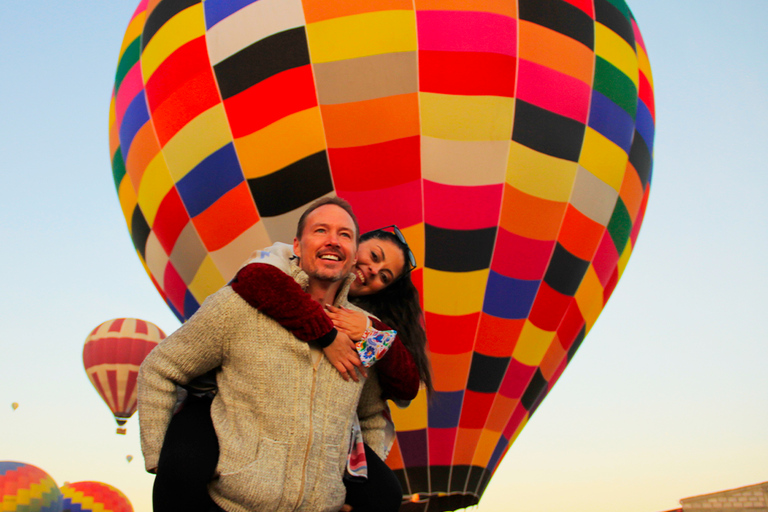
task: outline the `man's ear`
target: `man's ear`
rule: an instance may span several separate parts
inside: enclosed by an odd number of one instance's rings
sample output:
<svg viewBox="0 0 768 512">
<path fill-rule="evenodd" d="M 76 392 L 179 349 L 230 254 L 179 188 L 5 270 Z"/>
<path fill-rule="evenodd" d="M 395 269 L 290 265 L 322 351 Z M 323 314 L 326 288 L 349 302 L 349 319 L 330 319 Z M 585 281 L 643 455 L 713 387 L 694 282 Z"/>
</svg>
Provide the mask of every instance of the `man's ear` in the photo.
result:
<svg viewBox="0 0 768 512">
<path fill-rule="evenodd" d="M 301 258 L 300 249 L 300 243 L 299 239 L 295 237 L 294 240 L 293 245 L 293 249 L 294 253 L 297 257 Z"/>
</svg>

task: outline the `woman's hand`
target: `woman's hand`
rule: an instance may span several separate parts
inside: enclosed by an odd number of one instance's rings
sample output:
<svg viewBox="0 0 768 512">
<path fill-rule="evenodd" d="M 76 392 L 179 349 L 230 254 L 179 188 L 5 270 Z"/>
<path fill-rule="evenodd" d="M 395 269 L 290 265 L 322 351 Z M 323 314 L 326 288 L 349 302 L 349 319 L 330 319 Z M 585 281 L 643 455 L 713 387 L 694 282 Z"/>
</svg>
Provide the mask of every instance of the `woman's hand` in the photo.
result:
<svg viewBox="0 0 768 512">
<path fill-rule="evenodd" d="M 364 331 L 369 327 L 368 318 L 364 313 L 343 308 L 339 308 L 331 305 L 326 305 L 326 310 L 328 315 L 331 319 L 336 329 L 346 334 L 352 341 L 358 341 L 362 338 Z"/>
</svg>

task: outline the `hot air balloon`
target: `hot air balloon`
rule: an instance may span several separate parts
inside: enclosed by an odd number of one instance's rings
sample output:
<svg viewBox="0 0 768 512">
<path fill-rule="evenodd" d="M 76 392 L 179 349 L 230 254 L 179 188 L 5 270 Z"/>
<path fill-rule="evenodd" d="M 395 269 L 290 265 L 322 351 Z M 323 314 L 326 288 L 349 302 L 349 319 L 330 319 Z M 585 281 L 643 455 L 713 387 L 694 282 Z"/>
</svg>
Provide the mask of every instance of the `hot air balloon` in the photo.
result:
<svg viewBox="0 0 768 512">
<path fill-rule="evenodd" d="M 133 459 L 133 456 L 131 455 L 126 455 L 126 459 L 129 464 Z"/>
<path fill-rule="evenodd" d="M 14 410 L 15 411 L 19 406 L 20 405 L 16 402 L 14 402 L 11 404 L 12 410 Z"/>
<path fill-rule="evenodd" d="M 84 481 L 65 484 L 61 489 L 63 497 L 63 512 L 133 512 L 132 504 L 122 492 L 114 487 L 105 483 L 92 481 Z"/>
<path fill-rule="evenodd" d="M 0 506 L 3 511 L 12 512 L 62 512 L 62 499 L 60 490 L 54 480 L 43 470 L 33 465 L 27 463 L 10 461 L 0 461 Z"/>
<path fill-rule="evenodd" d="M 650 189 L 655 120 L 651 70 L 640 31 L 624 0 L 382 0 L 370 3 L 339 0 L 182 0 L 141 1 L 130 22 L 121 48 L 110 113 L 110 139 L 113 174 L 130 235 L 153 284 L 179 319 L 188 319 L 205 297 L 226 283 L 254 248 L 292 239 L 297 217 L 309 202 L 322 196 L 337 194 L 352 203 L 363 231 L 394 223 L 402 228 L 420 264 L 412 276 L 421 292 L 437 393 L 429 404 L 423 394 L 407 409 L 393 412 L 398 431 L 396 444 L 387 461 L 400 477 L 408 498 L 402 510 L 451 510 L 477 503 L 504 454 L 564 370 L 611 295 L 636 244 Z"/>
<path fill-rule="evenodd" d="M 139 367 L 146 356 L 165 336 L 162 330 L 150 322 L 133 318 L 118 318 L 103 323 L 94 329 L 86 339 L 83 351 L 83 361 L 86 372 L 91 382 L 114 415 L 118 425 L 117 434 L 126 434 L 123 426 L 137 408 L 137 394 L 136 383 Z"/>
</svg>

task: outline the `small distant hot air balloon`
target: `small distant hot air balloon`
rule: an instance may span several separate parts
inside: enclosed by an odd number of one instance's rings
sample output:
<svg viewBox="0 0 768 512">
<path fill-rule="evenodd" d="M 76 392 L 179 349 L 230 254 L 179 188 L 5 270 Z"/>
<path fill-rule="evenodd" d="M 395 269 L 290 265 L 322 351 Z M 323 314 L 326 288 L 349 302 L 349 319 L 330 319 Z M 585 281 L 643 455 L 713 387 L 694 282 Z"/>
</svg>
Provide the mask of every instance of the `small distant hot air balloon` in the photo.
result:
<svg viewBox="0 0 768 512">
<path fill-rule="evenodd" d="M 13 402 L 11 405 L 12 409 L 15 411 L 19 406 L 19 404 L 17 402 Z"/>
<path fill-rule="evenodd" d="M 61 493 L 55 481 L 43 470 L 33 465 L 21 462 L 7 461 L 0 461 L 0 509 L 4 511 L 19 512 L 62 512 L 62 498 Z"/>
<path fill-rule="evenodd" d="M 133 456 L 131 455 L 127 455 L 126 458 L 127 462 L 129 463 L 133 460 Z"/>
<path fill-rule="evenodd" d="M 105 483 L 90 481 L 83 481 L 66 484 L 60 488 L 63 496 L 63 512 L 133 512 L 132 504 L 122 492 L 114 487 Z"/>
<path fill-rule="evenodd" d="M 86 339 L 83 351 L 83 363 L 88 376 L 94 386 L 114 415 L 119 427 L 122 427 L 135 411 L 137 406 L 137 394 L 136 383 L 139 367 L 145 357 L 165 336 L 162 330 L 150 322 L 133 318 L 120 318 L 107 321 L 96 327 Z M 125 428 L 117 428 L 117 434 L 125 434 Z"/>
</svg>

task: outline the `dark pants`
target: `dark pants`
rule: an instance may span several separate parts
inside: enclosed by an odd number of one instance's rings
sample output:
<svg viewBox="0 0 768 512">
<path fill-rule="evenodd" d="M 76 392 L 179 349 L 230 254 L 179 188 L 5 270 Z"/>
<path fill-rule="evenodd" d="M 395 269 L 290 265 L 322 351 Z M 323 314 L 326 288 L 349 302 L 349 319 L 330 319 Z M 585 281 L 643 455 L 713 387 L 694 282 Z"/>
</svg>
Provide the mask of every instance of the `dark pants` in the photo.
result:
<svg viewBox="0 0 768 512">
<path fill-rule="evenodd" d="M 211 399 L 190 395 L 179 412 L 174 415 L 169 425 L 161 452 L 153 492 L 153 512 L 209 512 L 222 510 L 209 498 L 207 487 L 215 472 L 219 454 L 218 442 L 210 415 Z M 368 446 L 364 445 L 368 468 L 368 479 L 360 481 L 343 481 L 347 489 L 346 503 L 350 504 L 355 512 L 397 512 L 402 499 L 402 490 L 399 482 L 392 471 Z"/>
<path fill-rule="evenodd" d="M 174 415 L 169 425 L 161 451 L 153 491 L 153 512 L 196 512 L 207 512 L 214 505 L 207 491 L 207 485 L 211 480 L 215 471 L 219 454 L 218 440 L 210 416 L 211 399 L 206 397 L 201 398 L 193 395 L 189 395 L 178 413 Z"/>
<path fill-rule="evenodd" d="M 353 512 L 395 512 L 399 510 L 403 495 L 401 486 L 394 473 L 367 444 L 364 445 L 368 474 L 368 479 L 360 481 L 344 481 L 347 491 L 345 502 L 353 507 Z"/>
</svg>

